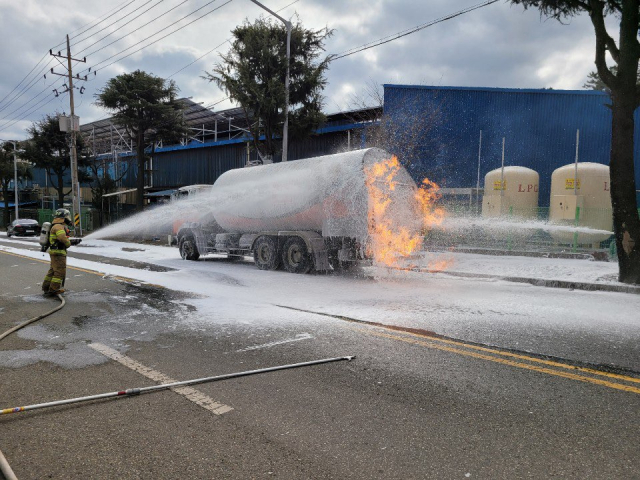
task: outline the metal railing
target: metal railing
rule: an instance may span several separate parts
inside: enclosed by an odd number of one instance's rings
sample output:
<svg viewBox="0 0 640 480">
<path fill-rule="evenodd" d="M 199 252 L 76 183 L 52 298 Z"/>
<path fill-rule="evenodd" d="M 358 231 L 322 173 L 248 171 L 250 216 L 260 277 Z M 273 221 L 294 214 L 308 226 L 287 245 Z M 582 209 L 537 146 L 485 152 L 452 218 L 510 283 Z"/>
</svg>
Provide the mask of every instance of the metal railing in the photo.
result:
<svg viewBox="0 0 640 480">
<path fill-rule="evenodd" d="M 445 220 L 442 226 L 429 229 L 425 236 L 425 248 L 451 248 L 481 251 L 482 250 L 516 252 L 556 253 L 560 252 L 574 254 L 599 252 L 615 257 L 615 242 L 612 233 L 612 210 L 604 208 L 576 208 L 574 212 L 567 212 L 563 219 L 550 219 L 550 208 L 546 207 L 524 208 L 520 207 L 510 207 L 502 216 L 488 218 L 466 204 L 444 204 L 446 212 Z"/>
</svg>

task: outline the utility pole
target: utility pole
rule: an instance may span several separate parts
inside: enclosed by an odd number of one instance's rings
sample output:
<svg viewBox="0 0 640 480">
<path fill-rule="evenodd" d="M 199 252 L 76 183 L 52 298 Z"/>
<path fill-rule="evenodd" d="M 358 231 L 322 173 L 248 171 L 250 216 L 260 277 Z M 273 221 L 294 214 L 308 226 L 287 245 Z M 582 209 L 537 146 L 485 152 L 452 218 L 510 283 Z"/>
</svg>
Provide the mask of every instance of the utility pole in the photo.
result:
<svg viewBox="0 0 640 480">
<path fill-rule="evenodd" d="M 0 143 L 9 143 L 13 145 L 13 195 L 15 199 L 13 203 L 16 211 L 16 218 L 13 219 L 18 220 L 18 158 L 16 154 L 17 145 L 15 141 L 11 140 L 2 140 L 0 137 Z M 5 202 L 7 202 L 7 208 L 9 208 L 9 200 L 5 198 Z"/>
<path fill-rule="evenodd" d="M 8 140 L 4 140 L 0 139 L 0 143 L 11 143 L 13 146 L 13 151 L 14 173 L 14 196 L 15 220 L 19 219 L 19 197 L 18 180 L 17 157 L 17 145 L 16 141 Z M 6 203 L 8 209 L 8 199 L 5 199 Z"/>
<path fill-rule="evenodd" d="M 50 49 L 50 55 L 59 58 L 63 58 L 67 60 L 67 74 L 56 73 L 52 68 L 50 73 L 61 76 L 67 76 L 69 83 L 67 87 L 69 93 L 71 118 L 70 122 L 71 140 L 71 169 L 72 191 L 72 200 L 74 215 L 74 228 L 76 236 L 82 236 L 82 229 L 80 221 L 81 215 L 79 196 L 80 191 L 78 179 L 77 164 L 76 132 L 79 131 L 79 119 L 75 116 L 73 76 L 72 69 L 72 61 L 74 61 L 86 63 L 86 57 L 81 60 L 72 58 L 70 48 L 69 35 L 66 36 L 67 48 L 67 54 L 62 56 L 60 51 L 55 55 Z M 80 77 L 78 73 L 74 79 L 85 81 L 87 80 L 87 76 Z M 84 87 L 82 87 L 79 93 L 83 93 Z"/>
<path fill-rule="evenodd" d="M 13 145 L 13 149 L 14 171 L 14 192 L 15 220 L 19 219 L 19 195 L 18 184 L 17 163 L 17 159 L 16 150 L 17 146 L 15 141 L 10 141 Z M 7 202 L 7 208 L 8 206 L 8 200 Z"/>
<path fill-rule="evenodd" d="M 287 29 L 287 36 L 286 51 L 287 61 L 285 83 L 285 102 L 284 113 L 285 117 L 283 131 L 283 144 L 282 161 L 286 163 L 288 154 L 288 121 L 289 99 L 290 68 L 290 47 L 291 39 L 292 23 L 285 19 L 256 0 L 250 0 L 254 3 L 259 6 L 284 23 Z"/>
</svg>

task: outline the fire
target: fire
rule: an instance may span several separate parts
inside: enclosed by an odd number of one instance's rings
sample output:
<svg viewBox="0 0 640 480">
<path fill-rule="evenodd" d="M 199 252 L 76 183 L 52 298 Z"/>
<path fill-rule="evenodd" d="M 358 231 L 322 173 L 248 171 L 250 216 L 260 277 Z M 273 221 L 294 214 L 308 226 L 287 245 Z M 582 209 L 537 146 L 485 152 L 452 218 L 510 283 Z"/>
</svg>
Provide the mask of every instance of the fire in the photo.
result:
<svg viewBox="0 0 640 480">
<path fill-rule="evenodd" d="M 435 202 L 439 199 L 438 185 L 425 178 L 419 187 L 406 202 L 402 202 L 403 194 L 400 190 L 401 180 L 397 178 L 402 168 L 396 156 L 375 164 L 365 170 L 369 199 L 369 220 L 370 252 L 376 262 L 389 266 L 397 266 L 402 257 L 406 257 L 422 248 L 424 229 L 441 223 L 444 216 L 444 210 L 435 206 Z"/>
<path fill-rule="evenodd" d="M 429 262 L 427 266 L 427 271 L 430 273 L 434 273 L 443 271 L 450 267 L 455 261 L 451 258 L 447 258 L 443 259 L 439 259 L 435 260 Z"/>
</svg>

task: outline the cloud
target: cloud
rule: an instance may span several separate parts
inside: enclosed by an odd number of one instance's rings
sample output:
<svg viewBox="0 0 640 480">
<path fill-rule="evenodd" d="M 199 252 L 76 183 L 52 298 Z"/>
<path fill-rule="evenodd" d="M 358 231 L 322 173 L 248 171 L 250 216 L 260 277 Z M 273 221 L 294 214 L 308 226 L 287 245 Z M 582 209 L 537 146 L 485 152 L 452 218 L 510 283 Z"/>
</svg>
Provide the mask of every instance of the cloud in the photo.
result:
<svg viewBox="0 0 640 480">
<path fill-rule="evenodd" d="M 157 43 L 124 59 L 119 59 L 224 3 L 220 0 L 206 6 L 210 0 L 166 0 L 145 5 L 143 0 L 104 0 L 90 9 L 83 0 L 0 0 L 3 74 L 0 78 L 0 100 L 9 93 L 39 60 L 44 59 L 26 79 L 34 84 L 9 106 L 7 104 L 16 93 L 0 103 L 0 138 L 25 138 L 25 128 L 45 114 L 69 109 L 67 95 L 49 98 L 51 90 L 64 83 L 64 79 L 49 74 L 46 80 L 41 76 L 52 67 L 60 73 L 65 69 L 46 52 L 51 48 L 61 49 L 66 34 L 71 33 L 74 55 L 88 55 L 87 64 L 79 63 L 74 67 L 76 72 L 92 66 L 88 82 L 76 82 L 86 87 L 83 95 L 76 95 L 77 111 L 83 122 L 106 117 L 106 113 L 94 105 L 95 95 L 110 77 L 139 68 L 162 77 L 174 76 L 182 95 L 207 105 L 225 98 L 224 92 L 202 78 L 203 72 L 211 68 L 230 47 L 225 43 L 235 26 L 268 14 L 248 0 L 236 0 Z M 525 10 L 499 1 L 492 5 L 435 25 L 387 44 L 334 61 L 327 74 L 329 83 L 325 91 L 327 112 L 347 108 L 353 95 L 364 95 L 368 83 L 390 83 L 471 86 L 580 88 L 593 66 L 594 38 L 593 29 L 587 16 L 576 17 L 566 25 L 541 18 L 537 10 Z M 414 27 L 475 4 L 478 0 L 416 2 L 412 0 L 302 0 L 280 11 L 285 18 L 297 15 L 306 28 L 334 28 L 334 35 L 326 41 L 326 53 L 338 53 Z M 287 6 L 292 0 L 271 0 L 266 2 L 274 11 Z M 146 26 L 142 25 L 173 7 L 177 8 Z M 183 20 L 178 19 L 203 6 L 198 13 Z M 93 46 L 89 45 L 109 33 L 113 34 Z M 215 106 L 220 109 L 232 106 L 228 101 Z M 212 49 L 211 53 L 186 68 L 182 69 Z M 51 102 L 34 109 L 43 98 Z M 157 32 L 155 36 L 135 46 L 137 42 Z M 127 48 L 126 52 L 106 60 Z M 112 45 L 105 45 L 126 35 Z"/>
</svg>

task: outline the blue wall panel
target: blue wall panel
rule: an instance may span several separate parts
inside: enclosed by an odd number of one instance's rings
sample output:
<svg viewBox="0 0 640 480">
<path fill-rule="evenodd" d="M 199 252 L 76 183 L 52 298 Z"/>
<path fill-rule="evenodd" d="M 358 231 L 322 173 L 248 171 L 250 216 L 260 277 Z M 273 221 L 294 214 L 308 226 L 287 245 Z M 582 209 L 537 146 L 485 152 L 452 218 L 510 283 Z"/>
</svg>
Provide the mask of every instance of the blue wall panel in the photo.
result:
<svg viewBox="0 0 640 480">
<path fill-rule="evenodd" d="M 185 146 L 173 145 L 156 150 L 153 160 L 153 189 L 166 189 L 195 184 L 213 184 L 221 174 L 231 169 L 244 167 L 246 163 L 246 139 L 234 139 L 205 143 L 193 142 Z M 289 160 L 294 160 L 344 151 L 348 144 L 348 130 L 352 131 L 351 143 L 356 146 L 359 142 L 361 125 L 346 121 L 339 125 L 331 124 L 318 130 L 316 134 L 302 140 L 292 141 L 289 146 Z M 136 188 L 137 164 L 134 152 L 119 155 L 119 169 L 128 169 L 121 182 L 124 188 Z M 44 169 L 33 169 L 34 179 L 30 184 L 38 184 L 42 187 L 48 184 Z M 115 179 L 115 169 L 112 161 L 108 159 L 108 167 L 111 177 Z M 63 184 L 69 188 L 71 182 L 69 171 L 64 176 Z M 251 152 L 251 159 L 257 159 L 257 153 Z M 276 155 L 275 161 L 279 162 L 282 156 Z M 82 182 L 82 186 L 90 186 L 90 183 Z M 109 154 L 98 158 L 110 157 Z"/>
<path fill-rule="evenodd" d="M 579 161 L 608 164 L 611 138 L 611 115 L 608 94 L 592 91 L 533 90 L 485 88 L 440 87 L 385 85 L 384 98 L 384 113 L 407 129 L 419 127 L 422 131 L 419 136 L 420 161 L 410 168 L 417 181 L 425 176 L 445 187 L 475 187 L 477 179 L 479 136 L 482 129 L 482 147 L 480 157 L 481 187 L 483 187 L 485 173 L 501 166 L 502 138 L 505 137 L 505 166 L 526 166 L 540 173 L 540 206 L 549 206 L 551 173 L 557 168 L 575 161 L 576 130 L 580 129 Z M 640 120 L 636 110 L 635 182 L 640 187 Z M 432 119 L 427 123 L 415 120 L 426 116 Z M 402 147 L 397 153 L 402 156 Z"/>
<path fill-rule="evenodd" d="M 155 154 L 153 160 L 153 182 L 154 188 L 166 189 L 195 184 L 213 184 L 219 176 L 231 169 L 244 167 L 246 163 L 246 141 L 237 141 L 233 140 L 207 144 L 191 144 L 185 147 L 175 146 L 159 149 Z M 328 154 L 344 150 L 347 144 L 347 134 L 343 131 L 328 131 L 330 132 L 312 136 L 304 140 L 292 142 L 289 147 L 289 159 L 293 160 Z M 128 174 L 123 178 L 123 186 L 127 188 L 136 188 L 137 167 L 132 154 L 127 156 L 133 160 Z M 257 159 L 257 153 L 251 152 L 251 159 Z M 278 154 L 276 161 L 281 161 Z"/>
</svg>

